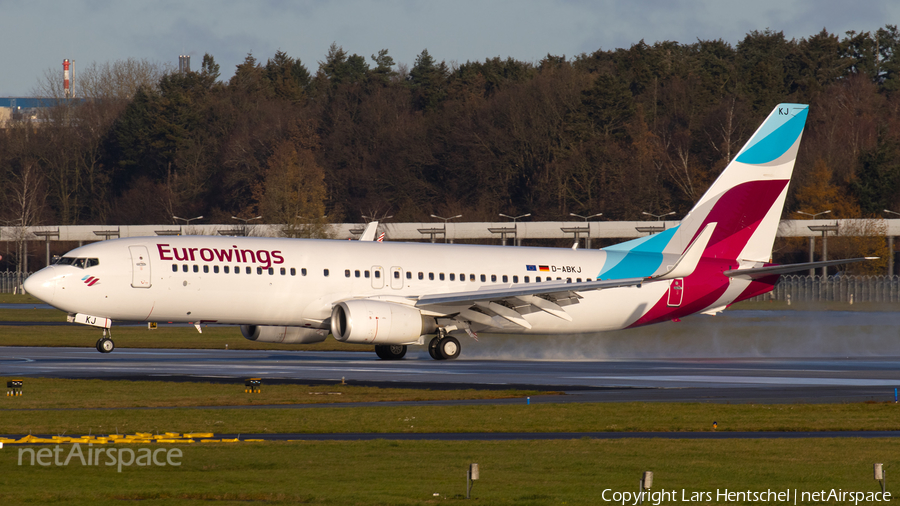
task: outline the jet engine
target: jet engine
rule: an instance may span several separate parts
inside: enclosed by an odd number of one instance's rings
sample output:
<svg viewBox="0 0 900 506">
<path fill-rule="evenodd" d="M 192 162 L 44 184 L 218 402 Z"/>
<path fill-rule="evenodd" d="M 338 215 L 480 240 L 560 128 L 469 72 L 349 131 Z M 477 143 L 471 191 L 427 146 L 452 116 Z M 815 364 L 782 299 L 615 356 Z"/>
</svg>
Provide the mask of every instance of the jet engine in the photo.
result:
<svg viewBox="0 0 900 506">
<path fill-rule="evenodd" d="M 241 331 L 243 336 L 250 341 L 262 342 L 292 344 L 308 344 L 317 343 L 325 340 L 328 334 L 328 330 L 297 327 L 269 326 L 247 325 L 241 325 Z"/>
<path fill-rule="evenodd" d="M 417 343 L 424 330 L 423 317 L 418 309 L 400 304 L 366 299 L 355 299 L 338 303 L 332 310 L 331 331 L 336 340 L 347 343 L 396 345 Z"/>
</svg>

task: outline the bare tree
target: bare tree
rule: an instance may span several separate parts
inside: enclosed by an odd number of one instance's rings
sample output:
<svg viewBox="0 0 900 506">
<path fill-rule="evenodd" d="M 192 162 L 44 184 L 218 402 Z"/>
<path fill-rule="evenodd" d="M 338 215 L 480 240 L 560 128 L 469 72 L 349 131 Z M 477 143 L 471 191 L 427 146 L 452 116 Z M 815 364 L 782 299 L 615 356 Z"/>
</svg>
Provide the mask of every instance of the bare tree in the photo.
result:
<svg viewBox="0 0 900 506">
<path fill-rule="evenodd" d="M 127 100 L 131 98 L 139 87 L 144 86 L 152 89 L 156 88 L 162 76 L 175 70 L 172 64 L 143 59 L 129 58 L 128 59 L 102 63 L 92 62 L 78 71 L 73 80 L 74 94 L 75 98 Z M 45 69 L 43 76 L 32 91 L 33 96 L 49 98 L 65 98 L 61 71 L 57 68 Z"/>
</svg>

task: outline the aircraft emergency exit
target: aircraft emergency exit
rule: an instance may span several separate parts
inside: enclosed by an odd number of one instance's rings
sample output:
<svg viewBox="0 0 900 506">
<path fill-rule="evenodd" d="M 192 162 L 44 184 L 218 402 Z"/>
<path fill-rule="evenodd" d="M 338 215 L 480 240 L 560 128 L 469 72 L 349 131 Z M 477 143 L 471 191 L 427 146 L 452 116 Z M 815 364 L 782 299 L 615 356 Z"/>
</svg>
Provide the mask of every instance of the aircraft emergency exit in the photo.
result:
<svg viewBox="0 0 900 506">
<path fill-rule="evenodd" d="M 239 324 L 245 338 L 256 341 L 302 344 L 323 341 L 330 332 L 340 342 L 373 345 L 380 359 L 402 359 L 409 345 L 426 345 L 433 359 L 453 359 L 460 355 L 460 339 L 481 333 L 553 335 L 604 332 L 678 319 L 694 313 L 716 314 L 735 302 L 771 291 L 779 274 L 826 264 L 768 265 L 807 114 L 806 104 L 779 104 L 679 225 L 666 231 L 599 250 L 384 242 L 241 237 L 169 236 L 109 240 L 79 247 L 25 281 L 27 292 L 68 313 L 70 321 L 104 328 L 96 347 L 106 353 L 115 347 L 107 332 L 113 321 Z"/>
</svg>

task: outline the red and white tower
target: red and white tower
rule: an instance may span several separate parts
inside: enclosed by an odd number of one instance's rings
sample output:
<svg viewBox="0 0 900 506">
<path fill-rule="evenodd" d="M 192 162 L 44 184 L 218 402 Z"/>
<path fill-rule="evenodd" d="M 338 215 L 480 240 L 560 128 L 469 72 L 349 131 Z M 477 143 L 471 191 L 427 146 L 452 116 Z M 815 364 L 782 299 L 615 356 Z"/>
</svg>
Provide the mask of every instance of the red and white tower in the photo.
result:
<svg viewBox="0 0 900 506">
<path fill-rule="evenodd" d="M 63 63 L 64 71 L 64 92 L 65 98 L 70 98 L 70 79 L 69 77 L 70 61 L 66 58 Z"/>
</svg>

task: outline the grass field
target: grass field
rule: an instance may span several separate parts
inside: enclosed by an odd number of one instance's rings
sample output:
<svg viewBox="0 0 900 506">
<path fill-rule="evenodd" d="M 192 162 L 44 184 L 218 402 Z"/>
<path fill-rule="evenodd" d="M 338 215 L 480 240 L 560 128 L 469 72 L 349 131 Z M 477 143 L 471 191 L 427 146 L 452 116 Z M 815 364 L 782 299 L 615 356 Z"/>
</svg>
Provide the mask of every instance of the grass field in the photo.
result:
<svg viewBox="0 0 900 506">
<path fill-rule="evenodd" d="M 150 432 L 283 433 L 493 432 L 683 431 L 709 431 L 716 420 L 719 431 L 803 431 L 900 430 L 900 405 L 890 403 L 745 405 L 693 403 L 525 403 L 525 398 L 536 392 L 511 391 L 387 389 L 344 385 L 307 386 L 303 385 L 264 385 L 260 394 L 246 394 L 242 383 L 226 384 L 171 382 L 40 379 L 25 379 L 25 396 L 0 398 L 0 434 L 81 434 Z M 521 398 L 521 404 L 503 405 L 439 406 L 422 405 L 322 408 L 307 410 L 274 408 L 230 409 L 221 406 L 232 406 L 370 401 L 514 398 Z"/>
<path fill-rule="evenodd" d="M 654 490 L 678 493 L 678 500 L 661 501 L 662 505 L 681 503 L 681 493 L 736 491 L 814 491 L 835 489 L 873 492 L 880 489 L 872 479 L 872 463 L 881 462 L 889 471 L 898 461 L 898 441 L 891 439 L 859 440 L 746 440 L 712 441 L 632 439 L 610 441 L 581 439 L 554 441 L 476 442 L 442 442 L 438 441 L 302 442 L 251 443 L 181 446 L 180 466 L 126 466 L 119 473 L 116 466 L 88 466 L 73 458 L 68 466 L 30 466 L 27 455 L 20 467 L 16 448 L 7 447 L 0 451 L 0 504 L 174 504 L 352 504 L 407 505 L 455 502 L 489 505 L 591 505 L 612 503 L 603 499 L 604 489 L 609 499 L 613 492 L 634 491 L 643 471 L 654 471 Z M 467 465 L 478 462 L 481 479 L 472 487 L 472 501 L 465 501 Z M 725 503 L 714 499 L 694 504 Z M 735 501 L 728 504 L 748 504 L 752 502 Z"/>
</svg>

